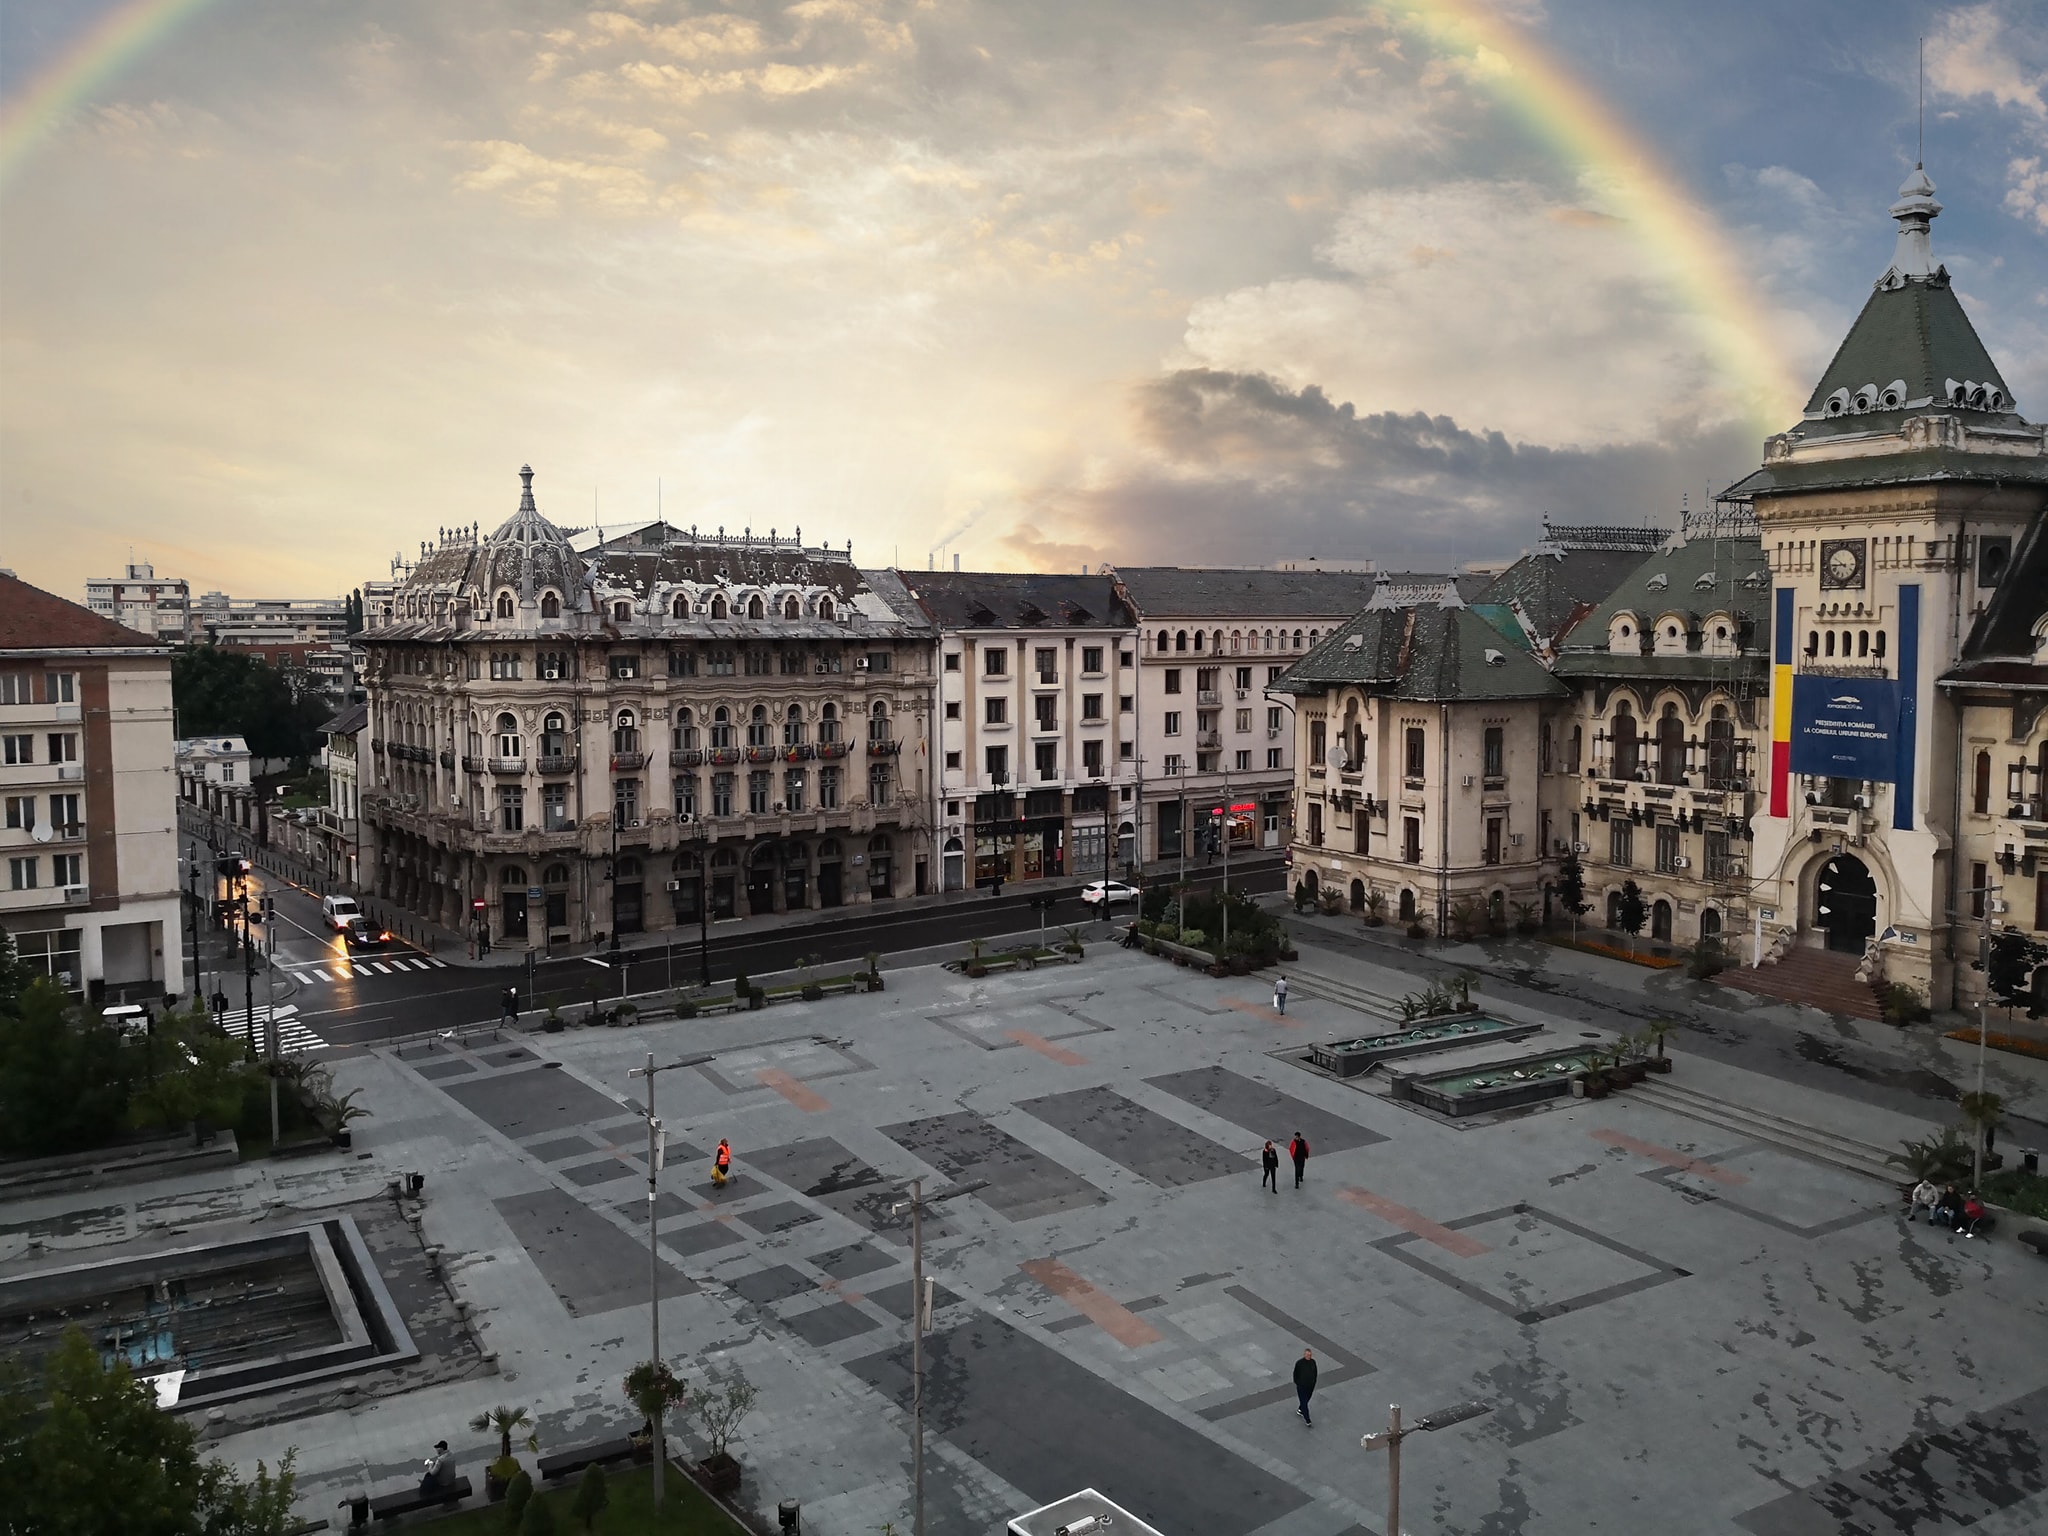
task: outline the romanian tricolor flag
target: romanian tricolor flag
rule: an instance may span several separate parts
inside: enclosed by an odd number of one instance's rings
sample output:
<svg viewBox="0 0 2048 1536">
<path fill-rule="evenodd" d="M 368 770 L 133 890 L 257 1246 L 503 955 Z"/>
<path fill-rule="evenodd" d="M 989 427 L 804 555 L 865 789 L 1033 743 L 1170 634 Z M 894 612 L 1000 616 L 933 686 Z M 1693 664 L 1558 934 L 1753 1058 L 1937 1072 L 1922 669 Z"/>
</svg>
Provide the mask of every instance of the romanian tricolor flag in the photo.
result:
<svg viewBox="0 0 2048 1536">
<path fill-rule="evenodd" d="M 1794 589 L 1780 586 L 1776 589 L 1773 622 L 1773 663 L 1771 686 L 1771 743 L 1769 816 L 1781 819 L 1789 816 L 1789 779 L 1793 693 L 1794 619 Z"/>
</svg>

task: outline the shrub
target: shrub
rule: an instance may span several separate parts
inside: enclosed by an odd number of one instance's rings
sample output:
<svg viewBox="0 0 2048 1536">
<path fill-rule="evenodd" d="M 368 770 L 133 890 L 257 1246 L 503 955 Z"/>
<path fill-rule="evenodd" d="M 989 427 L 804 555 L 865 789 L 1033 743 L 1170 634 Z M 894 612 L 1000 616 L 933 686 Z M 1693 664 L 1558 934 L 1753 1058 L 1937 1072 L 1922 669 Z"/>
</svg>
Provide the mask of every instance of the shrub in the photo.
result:
<svg viewBox="0 0 2048 1536">
<path fill-rule="evenodd" d="M 1147 887 L 1141 895 L 1139 915 L 1144 922 L 1155 924 L 1164 917 L 1170 898 L 1169 888 L 1163 884 Z"/>
<path fill-rule="evenodd" d="M 1883 1005 L 1885 1021 L 1899 1027 L 1924 1021 L 1932 1016 L 1925 1001 L 1913 987 L 1900 983 L 1892 983 L 1887 987 Z"/>
<path fill-rule="evenodd" d="M 699 1006 L 695 1000 L 688 998 L 684 998 L 678 1001 L 675 1011 L 676 1017 L 680 1019 L 693 1019 L 699 1016 Z"/>
<path fill-rule="evenodd" d="M 1417 940 L 1426 939 L 1431 935 L 1427 926 L 1419 920 L 1411 922 L 1405 931 L 1408 938 Z"/>
<path fill-rule="evenodd" d="M 551 1509 L 546 1500 L 535 1498 L 528 1502 L 516 1527 L 517 1536 L 555 1536 L 556 1527 Z"/>
<path fill-rule="evenodd" d="M 743 973 L 735 977 L 734 990 L 736 999 L 743 1000 L 748 999 L 751 995 L 752 988 L 748 977 Z"/>
<path fill-rule="evenodd" d="M 1971 1167 L 1971 1150 L 1954 1127 L 1947 1127 L 1938 1138 L 1901 1141 L 1902 1152 L 1887 1155 L 1886 1162 L 1902 1167 L 1915 1181 L 1924 1180 L 1937 1184 L 1953 1182 L 1966 1177 Z"/>
<path fill-rule="evenodd" d="M 1722 951 L 1719 937 L 1704 937 L 1695 948 L 1688 966 L 1689 974 L 1696 979 L 1707 980 L 1728 968 L 1728 963 Z"/>
<path fill-rule="evenodd" d="M 517 1532 L 523 1525 L 522 1515 L 533 1498 L 534 1491 L 531 1475 L 521 1468 L 510 1480 L 503 1503 L 506 1512 L 508 1529 Z"/>
<path fill-rule="evenodd" d="M 596 1517 L 609 1506 L 609 1498 L 606 1474 L 602 1465 L 594 1465 L 585 1473 L 571 1507 L 571 1514 L 583 1524 L 586 1533 L 594 1532 Z"/>
<path fill-rule="evenodd" d="M 815 1001 L 822 1000 L 824 994 L 821 986 L 814 982 L 806 982 L 801 989 L 801 996 L 806 1001 Z"/>
</svg>

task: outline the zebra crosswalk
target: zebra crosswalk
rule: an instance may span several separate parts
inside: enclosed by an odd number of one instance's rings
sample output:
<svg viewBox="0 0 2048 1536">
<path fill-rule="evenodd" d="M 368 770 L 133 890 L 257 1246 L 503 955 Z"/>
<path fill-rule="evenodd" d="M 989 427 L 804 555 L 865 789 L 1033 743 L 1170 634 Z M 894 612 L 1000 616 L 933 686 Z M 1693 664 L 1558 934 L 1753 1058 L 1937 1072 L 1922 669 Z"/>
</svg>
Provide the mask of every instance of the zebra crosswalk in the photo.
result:
<svg viewBox="0 0 2048 1536">
<path fill-rule="evenodd" d="M 295 1017 L 298 1011 L 296 1005 L 286 1004 L 275 1008 L 259 1005 L 253 1010 L 257 1042 L 260 1049 L 267 1049 L 270 1029 L 274 1023 L 279 1052 L 293 1054 L 328 1048 L 327 1042 Z M 246 1009 L 233 1009 L 220 1016 L 227 1033 L 234 1038 L 248 1034 L 251 1012 Z"/>
<path fill-rule="evenodd" d="M 298 964 L 285 964 L 281 967 L 301 986 L 379 975 L 389 975 L 447 967 L 448 963 L 437 958 L 416 956 L 389 956 L 378 960 L 358 958 L 324 961 L 318 965 Z"/>
</svg>

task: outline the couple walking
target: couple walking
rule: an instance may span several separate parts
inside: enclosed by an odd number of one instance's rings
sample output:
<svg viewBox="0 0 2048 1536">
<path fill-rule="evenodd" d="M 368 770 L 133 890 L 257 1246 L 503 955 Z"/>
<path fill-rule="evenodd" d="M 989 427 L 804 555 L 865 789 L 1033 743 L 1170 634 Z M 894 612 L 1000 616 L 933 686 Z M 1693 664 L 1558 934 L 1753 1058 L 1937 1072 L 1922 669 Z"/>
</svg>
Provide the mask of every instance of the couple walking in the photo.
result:
<svg viewBox="0 0 2048 1536">
<path fill-rule="evenodd" d="M 1303 1135 L 1297 1131 L 1288 1146 L 1288 1154 L 1292 1161 L 1295 1172 L 1294 1185 L 1298 1189 L 1302 1186 L 1306 1163 L 1309 1156 L 1309 1145 Z M 1279 1165 L 1279 1154 L 1273 1142 L 1267 1140 L 1262 1151 L 1262 1188 L 1270 1187 L 1277 1193 L 1277 1176 Z"/>
</svg>

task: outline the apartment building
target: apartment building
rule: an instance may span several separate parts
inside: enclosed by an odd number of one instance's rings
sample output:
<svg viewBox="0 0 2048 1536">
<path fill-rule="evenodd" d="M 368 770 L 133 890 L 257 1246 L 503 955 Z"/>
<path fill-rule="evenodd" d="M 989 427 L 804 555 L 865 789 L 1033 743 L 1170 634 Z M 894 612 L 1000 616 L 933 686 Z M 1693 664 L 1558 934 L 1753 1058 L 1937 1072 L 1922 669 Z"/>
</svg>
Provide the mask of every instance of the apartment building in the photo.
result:
<svg viewBox="0 0 2048 1536">
<path fill-rule="evenodd" d="M 1293 825 L 1294 726 L 1291 695 L 1269 693 L 1293 663 L 1369 603 L 1376 585 L 1372 571 L 1126 567 L 1110 573 L 1138 628 L 1135 755 L 1141 785 L 1139 839 L 1146 861 L 1203 855 L 1228 835 L 1234 850 L 1278 849 Z"/>
<path fill-rule="evenodd" d="M 937 636 L 935 810 L 944 890 L 1059 877 L 1098 879 L 1135 861 L 1138 805 L 1136 634 L 1133 615 L 1111 577 L 963 572 L 876 572 L 876 580 L 893 583 L 905 607 L 921 615 Z"/>
<path fill-rule="evenodd" d="M 806 545 L 800 536 L 703 534 L 658 523 L 584 552 L 538 511 L 528 468 L 517 512 L 494 532 L 445 529 L 393 591 L 390 617 L 366 603 L 368 758 L 359 768 L 364 880 L 380 896 L 452 928 L 480 922 L 494 943 L 582 941 L 753 913 L 869 904 L 932 888 L 928 711 L 932 690 L 930 629 L 881 597 L 845 551 Z"/>
<path fill-rule="evenodd" d="M 192 605 L 192 638 L 222 645 L 287 646 L 313 643 L 323 647 L 346 642 L 348 615 L 344 597 L 309 599 L 237 599 L 216 591 L 205 594 Z"/>
<path fill-rule="evenodd" d="M 88 579 L 85 587 L 86 607 L 101 617 L 132 630 L 172 644 L 182 643 L 189 637 L 192 607 L 189 583 L 184 578 L 158 577 L 151 564 L 127 564 L 121 576 Z"/>
<path fill-rule="evenodd" d="M 0 855 L 7 876 L 0 888 L 0 919 L 24 963 L 75 993 L 97 998 L 159 997 L 184 990 L 169 648 L 160 641 L 0 572 Z"/>
</svg>

